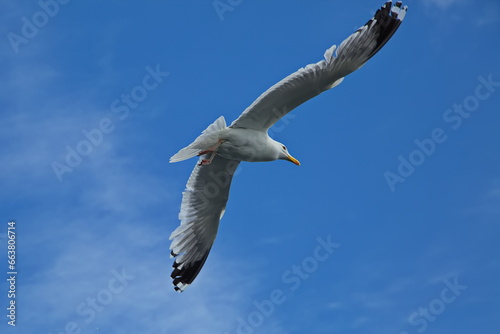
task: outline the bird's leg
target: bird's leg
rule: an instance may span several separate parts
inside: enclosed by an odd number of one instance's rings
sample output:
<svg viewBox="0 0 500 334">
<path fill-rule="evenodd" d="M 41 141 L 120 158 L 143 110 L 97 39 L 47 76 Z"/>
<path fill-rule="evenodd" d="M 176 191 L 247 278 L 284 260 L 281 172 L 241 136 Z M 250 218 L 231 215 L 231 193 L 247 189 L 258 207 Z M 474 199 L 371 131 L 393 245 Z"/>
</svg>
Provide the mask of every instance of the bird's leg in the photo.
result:
<svg viewBox="0 0 500 334">
<path fill-rule="evenodd" d="M 212 161 L 217 153 L 216 151 L 213 151 L 210 157 L 208 158 L 210 159 L 203 159 L 199 165 L 202 166 L 208 165 L 211 164 Z"/>
<path fill-rule="evenodd" d="M 202 151 L 197 155 L 199 156 L 205 154 L 212 153 L 209 158 L 210 159 L 203 159 L 200 163 L 199 165 L 201 166 L 205 165 L 209 165 L 212 161 L 217 153 L 217 149 L 221 146 L 220 145 L 226 140 L 220 139 L 215 145 L 206 150 Z"/>
<path fill-rule="evenodd" d="M 223 139 L 219 139 L 216 144 L 209 148 L 198 153 L 198 156 L 200 156 L 204 154 L 215 152 L 223 142 L 227 141 Z"/>
</svg>

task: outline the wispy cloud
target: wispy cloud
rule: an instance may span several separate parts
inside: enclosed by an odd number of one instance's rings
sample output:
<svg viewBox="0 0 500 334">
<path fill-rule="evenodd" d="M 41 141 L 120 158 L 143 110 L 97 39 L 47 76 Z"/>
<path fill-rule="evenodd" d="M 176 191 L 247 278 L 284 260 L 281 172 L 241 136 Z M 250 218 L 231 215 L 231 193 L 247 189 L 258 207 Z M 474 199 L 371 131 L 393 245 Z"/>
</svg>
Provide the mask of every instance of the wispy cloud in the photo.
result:
<svg viewBox="0 0 500 334">
<path fill-rule="evenodd" d="M 468 0 L 424 0 L 423 3 L 425 6 L 429 15 L 433 17 L 438 17 L 438 16 L 446 22 L 459 23 L 466 21 L 473 23 L 478 28 L 498 23 L 500 20 L 500 4 L 498 1 L 490 0 L 484 1 L 479 3 Z M 441 26 L 446 27 L 447 25 L 443 22 L 441 22 Z M 438 11 L 434 11 L 437 7 Z"/>
<path fill-rule="evenodd" d="M 491 199 L 494 200 L 500 201 L 500 178 L 497 178 L 493 180 L 492 179 L 490 188 L 487 192 L 486 197 Z"/>
<path fill-rule="evenodd" d="M 490 221 L 496 224 L 497 220 L 500 215 L 500 178 L 492 178 L 483 188 L 482 193 L 476 195 L 476 197 L 468 206 L 463 208 L 460 212 L 465 215 L 470 216 L 483 220 Z"/>
<path fill-rule="evenodd" d="M 170 276 L 170 260 L 168 256 L 167 231 L 158 231 L 150 220 L 132 219 L 128 221 L 115 221 L 114 216 L 108 217 L 89 223 L 84 219 L 71 221 L 72 228 L 64 229 L 52 236 L 64 241 L 57 246 L 62 250 L 55 253 L 42 269 L 29 279 L 30 283 L 22 288 L 33 302 L 23 308 L 25 321 L 56 332 L 63 329 L 68 322 L 75 322 L 85 333 L 96 327 L 105 332 L 136 333 L 167 333 L 174 332 L 189 333 L 223 333 L 231 330 L 231 320 L 246 312 L 249 286 L 253 280 L 238 274 L 240 265 L 227 259 L 221 259 L 215 252 L 200 277 L 200 284 L 193 285 L 189 290 L 182 294 L 173 291 Z M 107 288 L 114 269 L 119 272 L 123 269 L 129 275 L 134 277 L 123 291 L 115 295 L 109 304 L 98 304 L 102 310 L 96 312 L 95 319 L 87 323 L 88 317 L 78 313 L 78 306 L 99 295 L 99 291 Z M 270 321 L 264 328 L 278 326 L 274 321 Z M 45 327 L 47 317 L 51 319 L 50 328 Z M 43 315 L 39 309 L 47 310 Z"/>
<path fill-rule="evenodd" d="M 443 10 L 447 9 L 455 5 L 466 2 L 466 0 L 424 0 L 424 4 L 427 6 L 431 7 L 437 7 Z"/>
</svg>

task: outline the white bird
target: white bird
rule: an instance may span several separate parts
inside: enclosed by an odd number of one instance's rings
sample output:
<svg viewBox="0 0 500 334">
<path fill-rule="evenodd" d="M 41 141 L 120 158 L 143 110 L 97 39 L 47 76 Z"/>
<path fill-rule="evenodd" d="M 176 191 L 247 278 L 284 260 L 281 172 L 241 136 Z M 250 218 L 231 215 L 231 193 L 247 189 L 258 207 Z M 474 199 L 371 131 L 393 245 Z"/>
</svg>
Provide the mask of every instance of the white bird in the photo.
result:
<svg viewBox="0 0 500 334">
<path fill-rule="evenodd" d="M 182 291 L 193 282 L 204 264 L 210 251 L 216 236 L 220 220 L 223 216 L 228 198 L 231 181 L 236 169 L 241 161 L 259 162 L 281 159 L 300 165 L 299 161 L 292 157 L 285 146 L 269 137 L 268 129 L 286 114 L 306 101 L 341 83 L 344 77 L 362 66 L 383 47 L 399 27 L 407 11 L 407 6 L 403 6 L 399 0 L 394 6 L 388 0 L 367 23 L 342 42 L 338 48 L 334 45 L 324 53 L 324 59 L 314 64 L 310 64 L 285 78 L 267 90 L 255 101 L 228 127 L 222 115 L 212 124 L 192 143 L 171 157 L 169 162 L 177 162 L 197 156 L 201 156 L 188 181 L 183 196 L 179 217 L 181 224 L 171 234 L 171 255 L 174 259 L 172 277 L 175 290 Z"/>
</svg>

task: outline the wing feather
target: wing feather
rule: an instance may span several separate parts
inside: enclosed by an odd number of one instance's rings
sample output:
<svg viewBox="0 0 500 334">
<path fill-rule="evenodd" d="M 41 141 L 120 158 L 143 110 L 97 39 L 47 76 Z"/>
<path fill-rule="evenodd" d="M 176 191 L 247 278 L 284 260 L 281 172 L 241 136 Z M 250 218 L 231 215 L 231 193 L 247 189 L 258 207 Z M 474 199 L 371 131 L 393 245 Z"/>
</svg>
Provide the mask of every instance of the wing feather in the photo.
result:
<svg viewBox="0 0 500 334">
<path fill-rule="evenodd" d="M 229 191 L 233 175 L 240 161 L 226 159 L 220 156 L 215 156 L 211 164 L 204 166 L 199 165 L 202 159 L 206 159 L 208 155 L 201 157 L 191 174 L 187 183 L 183 196 L 179 218 L 181 222 L 177 229 L 173 231 L 170 237 L 171 243 L 171 255 L 175 258 L 171 275 L 176 291 L 183 291 L 196 277 L 203 266 L 206 260 L 216 236 L 220 220 L 224 212 L 229 195 Z"/>
<path fill-rule="evenodd" d="M 231 124 L 231 128 L 247 128 L 257 130 L 267 130 L 283 116 L 306 101 L 339 84 L 344 77 L 362 66 L 383 47 L 399 27 L 407 11 L 407 6 L 403 7 L 399 1 L 393 6 L 390 0 L 382 8 L 377 11 L 372 19 L 341 43 L 338 49 L 334 45 L 325 52 L 324 59 L 314 64 L 310 64 L 285 78 L 267 90 L 256 100 Z"/>
</svg>

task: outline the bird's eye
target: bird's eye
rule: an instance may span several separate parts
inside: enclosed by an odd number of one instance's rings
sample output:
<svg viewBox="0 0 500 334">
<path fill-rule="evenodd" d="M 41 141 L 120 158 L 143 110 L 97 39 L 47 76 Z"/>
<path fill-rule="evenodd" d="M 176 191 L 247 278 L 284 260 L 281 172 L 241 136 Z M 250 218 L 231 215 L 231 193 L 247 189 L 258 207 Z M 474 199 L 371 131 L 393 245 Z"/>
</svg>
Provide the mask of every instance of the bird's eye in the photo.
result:
<svg viewBox="0 0 500 334">
<path fill-rule="evenodd" d="M 282 148 L 286 151 L 287 149 L 283 144 Z"/>
</svg>

